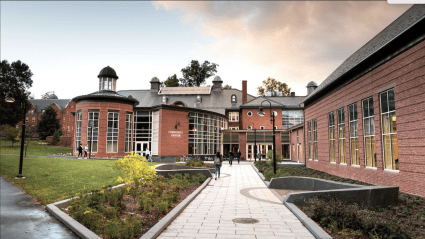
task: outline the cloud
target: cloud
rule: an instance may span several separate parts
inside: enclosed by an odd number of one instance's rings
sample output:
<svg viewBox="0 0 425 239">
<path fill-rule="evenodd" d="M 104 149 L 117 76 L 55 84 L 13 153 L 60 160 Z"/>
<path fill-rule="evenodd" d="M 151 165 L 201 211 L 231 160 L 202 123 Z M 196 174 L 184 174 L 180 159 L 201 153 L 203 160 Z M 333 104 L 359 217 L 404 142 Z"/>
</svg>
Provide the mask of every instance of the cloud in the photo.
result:
<svg viewBox="0 0 425 239">
<path fill-rule="evenodd" d="M 214 1 L 184 2 L 177 1 L 165 2 L 152 2 L 155 8 L 172 12 L 178 16 L 182 23 L 193 26 L 204 37 L 212 37 L 213 41 L 208 45 L 198 45 L 194 50 L 199 54 L 210 55 L 221 58 L 229 58 L 236 59 L 242 63 L 267 70 L 268 76 L 273 77 L 305 92 L 305 86 L 309 81 L 314 80 L 319 84 L 348 57 L 387 26 L 410 7 L 410 5 L 391 5 L 386 2 L 343 2 L 325 1 L 321 2 L 301 1 L 273 1 L 269 2 L 235 1 L 218 2 Z"/>
</svg>

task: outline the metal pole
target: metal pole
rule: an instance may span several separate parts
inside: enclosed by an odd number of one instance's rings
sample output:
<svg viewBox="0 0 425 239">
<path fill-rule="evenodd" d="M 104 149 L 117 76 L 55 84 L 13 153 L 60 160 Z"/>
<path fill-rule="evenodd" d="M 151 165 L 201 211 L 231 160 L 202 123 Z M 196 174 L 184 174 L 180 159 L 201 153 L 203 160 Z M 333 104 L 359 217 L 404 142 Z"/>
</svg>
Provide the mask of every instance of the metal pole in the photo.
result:
<svg viewBox="0 0 425 239">
<path fill-rule="evenodd" d="M 273 162 L 274 170 L 274 174 L 276 174 L 276 163 L 275 152 L 276 148 L 275 147 L 275 118 L 274 113 L 272 113 L 273 125 Z M 271 105 L 270 107 L 270 112 L 271 110 Z"/>
<path fill-rule="evenodd" d="M 90 125 L 91 129 L 91 135 L 90 144 L 89 159 L 91 158 L 92 145 L 93 139 L 93 126 L 94 124 L 92 120 Z"/>
<path fill-rule="evenodd" d="M 20 159 L 19 170 L 19 174 L 15 177 L 20 178 L 24 178 L 24 176 L 22 172 L 23 164 L 23 155 L 25 139 L 25 133 L 26 125 L 25 121 L 26 117 L 26 112 L 25 101 L 23 104 L 23 123 L 22 127 L 21 144 Z"/>
<path fill-rule="evenodd" d="M 256 129 L 254 129 L 254 134 L 255 132 L 254 139 L 254 145 L 255 143 L 254 147 L 255 151 L 257 151 L 256 138 Z M 256 162 L 257 155 L 254 155 L 255 161 Z"/>
</svg>

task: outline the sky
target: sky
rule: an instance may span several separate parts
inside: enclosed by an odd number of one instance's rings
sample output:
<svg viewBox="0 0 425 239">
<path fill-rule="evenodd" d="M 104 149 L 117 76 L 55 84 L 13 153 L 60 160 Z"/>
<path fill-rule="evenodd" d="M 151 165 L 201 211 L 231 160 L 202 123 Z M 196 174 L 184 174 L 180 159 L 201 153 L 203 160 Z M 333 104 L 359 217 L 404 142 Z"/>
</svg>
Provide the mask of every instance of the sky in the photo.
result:
<svg viewBox="0 0 425 239">
<path fill-rule="evenodd" d="M 352 54 L 365 44 L 408 9 L 412 5 L 393 5 L 383 1 L 355 1 L 351 2 L 321 1 L 187 1 L 156 2 L 140 1 L 99 1 L 95 2 L 77 1 L 0 1 L 1 13 L 1 59 L 11 62 L 20 60 L 28 65 L 33 73 L 33 84 L 29 91 L 38 100 L 45 92 L 52 91 L 61 99 L 70 99 L 79 95 L 89 94 L 98 90 L 98 73 L 106 66 L 112 67 L 118 75 L 117 90 L 127 90 L 150 89 L 150 79 L 156 76 L 161 82 L 174 74 L 182 78 L 181 70 L 190 64 L 191 60 L 208 61 L 218 64 L 217 75 L 223 80 L 223 85 L 228 84 L 237 89 L 242 89 L 242 81 L 247 80 L 249 94 L 257 96 L 257 88 L 269 77 L 285 83 L 299 96 L 307 94 L 306 86 L 311 80 L 319 84 Z M 205 85 L 212 85 L 213 77 L 209 77 Z"/>
</svg>

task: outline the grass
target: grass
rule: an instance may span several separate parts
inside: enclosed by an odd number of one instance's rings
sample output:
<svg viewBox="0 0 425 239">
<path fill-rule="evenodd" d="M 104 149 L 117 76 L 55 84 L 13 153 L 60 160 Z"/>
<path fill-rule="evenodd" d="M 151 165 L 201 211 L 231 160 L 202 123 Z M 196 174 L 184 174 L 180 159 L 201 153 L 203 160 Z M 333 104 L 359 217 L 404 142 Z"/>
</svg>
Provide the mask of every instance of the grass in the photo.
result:
<svg viewBox="0 0 425 239">
<path fill-rule="evenodd" d="M 14 184 L 22 188 L 25 192 L 38 200 L 40 204 L 45 205 L 68 198 L 75 196 L 78 193 L 85 189 L 96 189 L 102 186 L 113 185 L 119 185 L 115 180 L 119 176 L 124 176 L 112 168 L 113 160 L 107 160 L 77 159 L 57 158 L 35 157 L 24 157 L 23 172 L 25 179 L 15 179 L 19 168 L 19 156 L 6 155 L 2 155 L 0 159 L 0 175 Z M 147 163 L 151 166 L 159 163 Z M 47 152 L 46 148 L 41 150 Z"/>
<path fill-rule="evenodd" d="M 73 152 L 72 148 L 58 146 L 54 146 L 48 145 L 49 146 L 41 145 L 37 145 L 35 144 L 41 140 L 39 140 L 33 139 L 28 146 L 27 153 L 27 155 L 35 155 L 39 156 L 54 155 L 52 154 L 59 155 L 60 153 L 64 154 Z M 15 143 L 12 147 L 12 145 L 11 141 L 3 140 L 2 139 L 0 143 L 1 149 L 1 154 L 14 154 L 19 155 L 20 153 L 20 143 Z"/>
</svg>

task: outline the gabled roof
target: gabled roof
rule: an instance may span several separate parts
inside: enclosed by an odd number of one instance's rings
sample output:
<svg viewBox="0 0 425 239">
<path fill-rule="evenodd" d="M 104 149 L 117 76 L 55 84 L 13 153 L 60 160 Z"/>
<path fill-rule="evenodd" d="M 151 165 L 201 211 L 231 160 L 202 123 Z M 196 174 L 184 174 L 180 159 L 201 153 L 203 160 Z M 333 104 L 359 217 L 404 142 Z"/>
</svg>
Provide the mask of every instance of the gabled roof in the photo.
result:
<svg viewBox="0 0 425 239">
<path fill-rule="evenodd" d="M 63 111 L 66 107 L 70 101 L 70 99 L 29 99 L 28 101 L 33 105 L 35 109 L 35 113 L 41 113 L 43 109 L 45 109 L 52 105 L 52 104 L 56 104 L 62 113 Z"/>
<path fill-rule="evenodd" d="M 368 42 L 348 58 L 330 75 L 325 79 L 313 93 L 306 97 L 303 101 L 304 102 L 316 95 L 320 92 L 324 90 L 332 83 L 340 78 L 346 73 L 354 67 L 364 61 L 372 55 L 381 48 L 396 38 L 405 31 L 417 23 L 425 17 L 425 4 L 415 5 L 410 8 L 403 14 Z"/>
<path fill-rule="evenodd" d="M 249 101 L 242 105 L 241 104 L 241 108 L 258 108 L 264 100 L 269 100 L 271 103 L 272 107 L 277 108 L 302 108 L 300 105 L 301 101 L 306 98 L 304 97 L 306 96 L 300 96 L 292 97 L 286 96 L 288 97 L 281 97 L 275 96 L 277 97 L 271 97 L 259 96 L 259 97 L 252 99 L 254 100 Z M 269 107 L 270 105 L 269 103 L 265 102 L 264 101 L 263 106 L 264 107 Z"/>
</svg>

